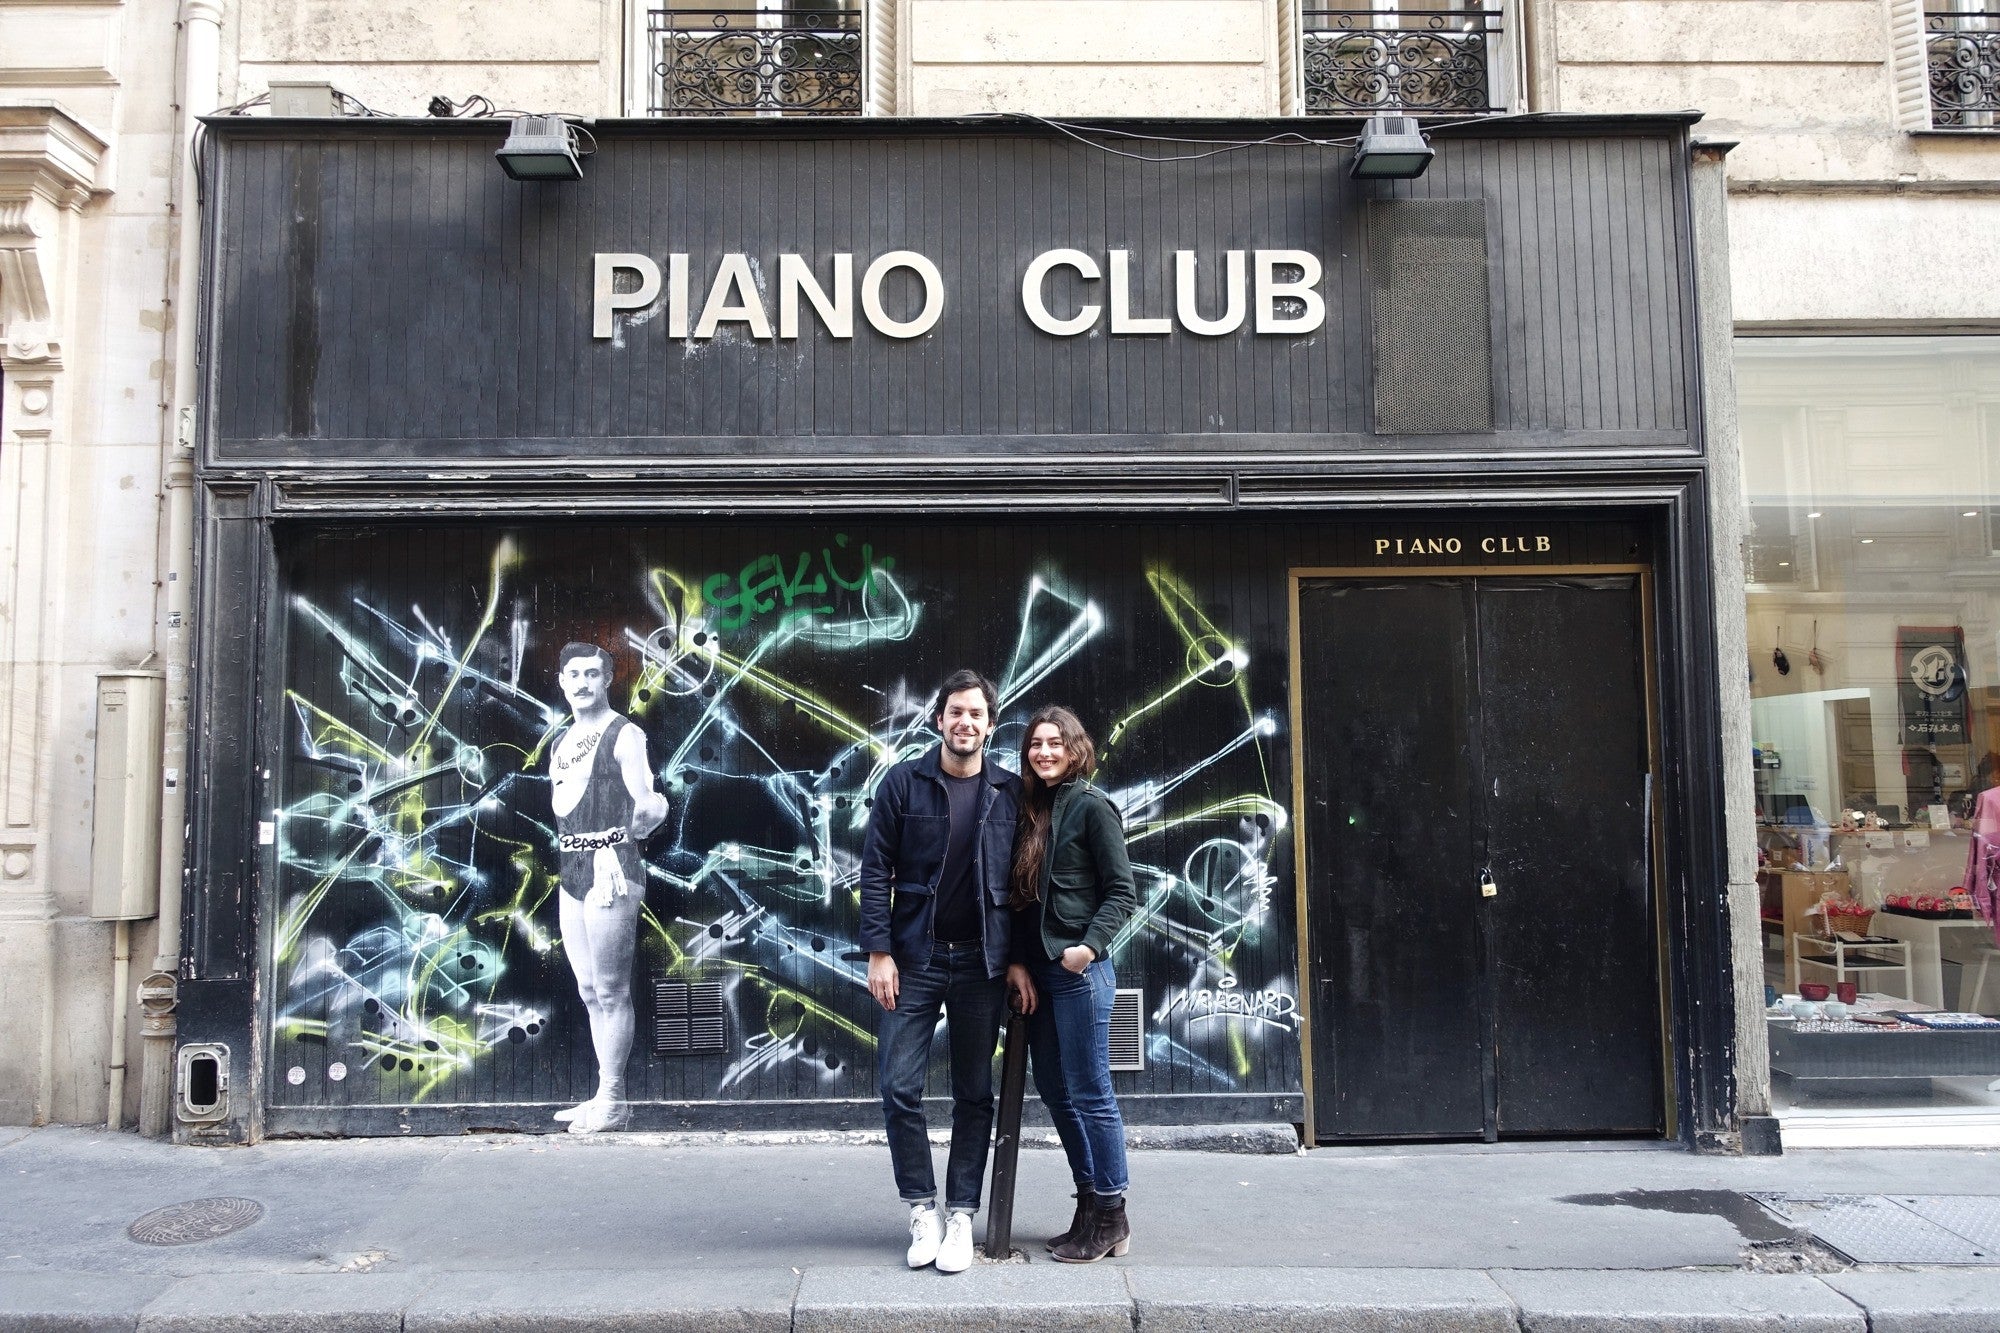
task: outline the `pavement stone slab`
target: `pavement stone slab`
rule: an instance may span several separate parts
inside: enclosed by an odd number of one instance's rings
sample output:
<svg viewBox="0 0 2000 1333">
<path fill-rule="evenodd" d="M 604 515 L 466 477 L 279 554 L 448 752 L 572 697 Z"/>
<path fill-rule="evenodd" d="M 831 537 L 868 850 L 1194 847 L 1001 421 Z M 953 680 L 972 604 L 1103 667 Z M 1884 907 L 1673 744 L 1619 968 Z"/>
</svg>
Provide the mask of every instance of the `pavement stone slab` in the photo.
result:
<svg viewBox="0 0 2000 1333">
<path fill-rule="evenodd" d="M 1862 1309 L 1810 1276 L 1699 1272 L 1605 1271 L 1502 1271 L 1493 1278 L 1516 1303 L 1521 1333 L 1774 1333 L 1870 1333 Z"/>
<path fill-rule="evenodd" d="M 141 1312 L 137 1326 L 140 1333 L 327 1333 L 402 1333 L 404 1310 L 432 1283 L 433 1277 L 411 1273 L 291 1274 L 233 1274 L 181 1279 Z"/>
<path fill-rule="evenodd" d="M 140 1311 L 168 1287 L 172 1279 L 160 1277 L 41 1271 L 0 1271 L 0 1333 L 128 1333 L 136 1328 Z"/>
<path fill-rule="evenodd" d="M 1845 1273 L 1822 1276 L 1820 1280 L 1866 1310 L 1871 1333 L 1996 1333 L 2000 1328 L 2000 1271 L 1933 1271 Z"/>
<path fill-rule="evenodd" d="M 596 1333 L 790 1333 L 792 1302 L 799 1278 L 792 1268 L 623 1272 L 531 1268 L 501 1272 L 458 1271 L 442 1274 L 404 1311 L 404 1333 L 560 1333 L 586 1329 Z"/>
<path fill-rule="evenodd" d="M 1484 1273 L 1455 1270 L 1397 1269 L 1331 1269 L 1268 1267 L 1132 1269 L 1128 1280 L 1135 1300 L 1138 1326 L 1150 1333 L 1216 1333 L 1257 1330 L 1273 1333 L 1315 1333 L 1332 1328 L 1347 1333 L 1517 1333 L 1513 1301 Z"/>
<path fill-rule="evenodd" d="M 793 1327 L 797 1333 L 877 1333 L 888 1330 L 949 1328 L 955 1333 L 1101 1333 L 1132 1333 L 1132 1302 L 1123 1269 L 1103 1264 L 1070 1266 L 1039 1259 L 1027 1264 L 977 1264 L 960 1274 L 890 1266 L 807 1269 L 794 1306 Z"/>
</svg>

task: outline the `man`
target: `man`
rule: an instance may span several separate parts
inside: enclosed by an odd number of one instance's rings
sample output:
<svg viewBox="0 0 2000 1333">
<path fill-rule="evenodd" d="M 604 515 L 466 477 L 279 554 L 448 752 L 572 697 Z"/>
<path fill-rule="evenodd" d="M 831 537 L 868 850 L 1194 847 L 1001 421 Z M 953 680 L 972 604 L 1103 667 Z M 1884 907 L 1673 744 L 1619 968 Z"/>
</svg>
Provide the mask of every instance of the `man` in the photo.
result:
<svg viewBox="0 0 2000 1333">
<path fill-rule="evenodd" d="M 608 706 L 614 664 L 609 653 L 596 645 L 572 643 L 562 649 L 557 667 L 560 686 L 575 715 L 572 724 L 557 737 L 551 752 L 552 801 L 558 832 L 561 939 L 587 1012 L 598 1069 L 598 1088 L 591 1099 L 554 1115 L 571 1133 L 584 1134 L 625 1127 L 630 1117 L 624 1098 L 624 1074 L 635 1036 L 631 976 L 646 879 L 638 845 L 667 817 L 668 803 L 654 788 L 644 732 Z"/>
<path fill-rule="evenodd" d="M 1017 775 L 983 758 L 998 702 L 995 685 L 974 671 L 960 670 L 940 687 L 933 717 L 942 742 L 921 756 L 890 768 L 874 792 L 861 864 L 861 948 L 869 953 L 870 993 L 886 1012 L 879 1031 L 879 1074 L 894 1175 L 900 1196 L 911 1207 L 908 1265 L 956 1273 L 972 1263 L 972 1218 L 978 1208 L 994 1112 L 992 1062 L 1008 989 L 1031 1007 L 1033 988 L 1024 967 L 1009 964 L 1008 884 L 1019 792 Z M 932 1039 L 941 1009 L 947 1015 L 954 1108 L 945 1193 L 946 1215 L 940 1218 L 923 1099 Z"/>
</svg>

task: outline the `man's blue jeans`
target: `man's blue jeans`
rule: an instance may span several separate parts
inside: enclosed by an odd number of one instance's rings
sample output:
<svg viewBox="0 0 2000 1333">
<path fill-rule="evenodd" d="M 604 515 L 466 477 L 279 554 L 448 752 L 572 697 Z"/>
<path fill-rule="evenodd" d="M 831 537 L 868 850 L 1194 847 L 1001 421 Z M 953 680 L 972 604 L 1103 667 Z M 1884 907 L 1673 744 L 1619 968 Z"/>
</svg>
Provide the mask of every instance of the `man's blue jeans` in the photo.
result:
<svg viewBox="0 0 2000 1333">
<path fill-rule="evenodd" d="M 1058 962 L 1036 962 L 1032 974 L 1040 999 L 1030 1023 L 1030 1051 L 1035 1084 L 1055 1126 L 1077 1185 L 1104 1196 L 1124 1194 L 1128 1183 L 1124 1127 L 1113 1089 L 1109 1064 L 1109 1034 L 1116 982 L 1111 960 L 1099 958 L 1080 974 L 1070 972 Z"/>
<path fill-rule="evenodd" d="M 977 1210 L 994 1117 L 993 1060 L 1004 1008 L 1004 978 L 989 978 L 980 943 L 936 946 L 927 967 L 901 969 L 896 1009 L 884 1012 L 878 1031 L 878 1069 L 893 1171 L 901 1199 L 911 1203 L 937 1197 L 927 1122 L 922 1105 L 934 1031 L 942 1008 L 947 1017 L 953 1110 L 951 1143 L 946 1176 L 946 1208 Z"/>
</svg>

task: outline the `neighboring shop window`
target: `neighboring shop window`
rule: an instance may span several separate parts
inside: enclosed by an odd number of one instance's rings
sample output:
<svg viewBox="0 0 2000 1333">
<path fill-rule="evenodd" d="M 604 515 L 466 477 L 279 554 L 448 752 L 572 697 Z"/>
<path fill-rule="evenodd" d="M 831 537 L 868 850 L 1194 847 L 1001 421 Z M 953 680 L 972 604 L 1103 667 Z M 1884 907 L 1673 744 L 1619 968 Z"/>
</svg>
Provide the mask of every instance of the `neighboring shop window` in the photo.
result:
<svg viewBox="0 0 2000 1333">
<path fill-rule="evenodd" d="M 1747 607 L 1767 985 L 1778 998 L 1770 1017 L 1774 1097 L 1790 1144 L 1811 1128 L 1918 1109 L 2000 1125 L 2000 943 L 1980 910 L 1979 834 L 1991 837 L 2000 864 L 2000 337 L 1743 338 L 1736 342 L 1747 516 Z"/>
</svg>

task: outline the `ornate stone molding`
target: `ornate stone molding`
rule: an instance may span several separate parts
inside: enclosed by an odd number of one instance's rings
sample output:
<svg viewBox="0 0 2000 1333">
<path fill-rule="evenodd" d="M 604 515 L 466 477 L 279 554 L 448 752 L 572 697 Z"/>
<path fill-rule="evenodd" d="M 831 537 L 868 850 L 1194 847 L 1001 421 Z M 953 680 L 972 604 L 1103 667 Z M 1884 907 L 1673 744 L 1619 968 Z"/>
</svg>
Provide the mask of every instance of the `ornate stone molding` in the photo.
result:
<svg viewBox="0 0 2000 1333">
<path fill-rule="evenodd" d="M 0 103 L 0 359 L 54 369 L 61 366 L 61 344 L 53 294 L 59 290 L 61 242 L 71 228 L 65 225 L 97 191 L 98 174 L 107 145 L 104 137 L 53 102 Z"/>
<path fill-rule="evenodd" d="M 98 174 L 108 143 L 103 135 L 55 103 L 41 100 L 0 101 L 0 203 L 35 195 L 60 208 L 79 209 L 99 189 Z"/>
</svg>

